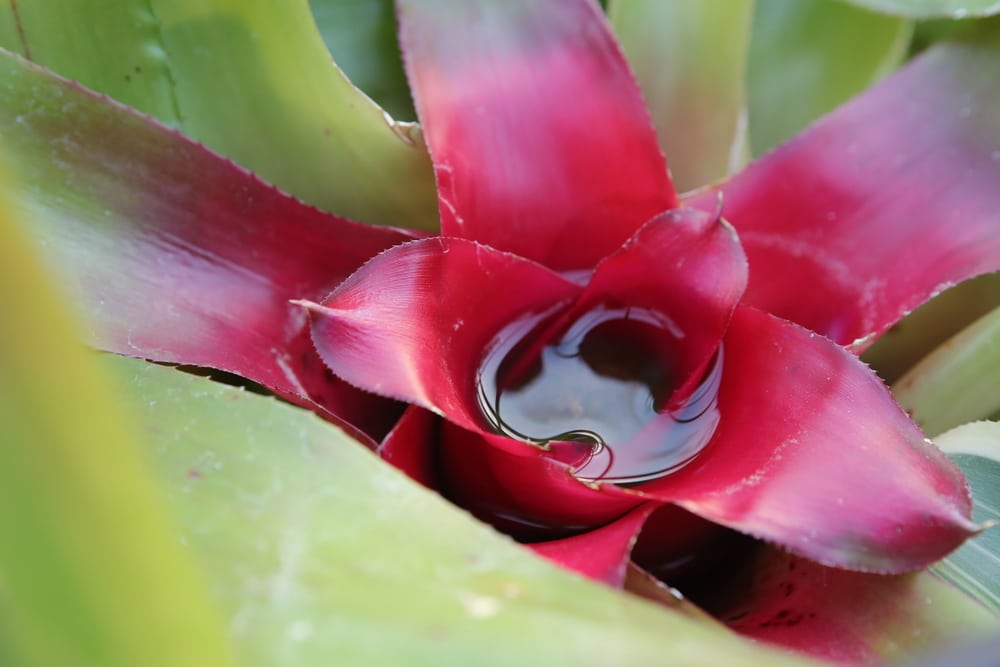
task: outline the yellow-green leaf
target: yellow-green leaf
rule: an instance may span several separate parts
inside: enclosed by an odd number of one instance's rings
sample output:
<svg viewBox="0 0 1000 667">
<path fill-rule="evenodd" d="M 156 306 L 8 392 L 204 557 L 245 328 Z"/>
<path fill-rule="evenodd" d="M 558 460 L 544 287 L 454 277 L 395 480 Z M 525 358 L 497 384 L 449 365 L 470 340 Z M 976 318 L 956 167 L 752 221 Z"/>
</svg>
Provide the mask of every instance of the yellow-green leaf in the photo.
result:
<svg viewBox="0 0 1000 667">
<path fill-rule="evenodd" d="M 0 335 L 0 655 L 3 665 L 58 667 L 98 666 L 103 667 L 224 667 L 232 663 L 222 626 L 189 553 L 179 544 L 162 497 L 158 494 L 134 430 L 122 413 L 121 400 L 90 353 L 75 339 L 76 328 L 37 262 L 0 183 L 0 300 L 5 310 Z"/>
</svg>

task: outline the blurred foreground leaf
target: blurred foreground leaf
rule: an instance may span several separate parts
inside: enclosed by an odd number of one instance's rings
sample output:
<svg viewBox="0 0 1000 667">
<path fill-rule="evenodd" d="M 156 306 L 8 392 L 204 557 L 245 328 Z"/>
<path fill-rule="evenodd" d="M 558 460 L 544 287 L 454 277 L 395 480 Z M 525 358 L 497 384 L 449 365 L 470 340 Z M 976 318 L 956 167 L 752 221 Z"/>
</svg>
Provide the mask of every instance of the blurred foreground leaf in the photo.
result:
<svg viewBox="0 0 1000 667">
<path fill-rule="evenodd" d="M 0 300 L 4 305 L 4 324 L 0 329 L 0 663 L 5 665 L 131 667 L 224 667 L 230 663 L 222 627 L 188 554 L 180 548 L 166 508 L 140 455 L 139 444 L 93 354 L 75 340 L 75 329 L 22 236 L 12 208 L 0 182 Z"/>
<path fill-rule="evenodd" d="M 668 658 L 671 665 L 776 665 L 813 664 L 750 644 L 711 622 L 700 621 L 568 574 L 491 530 L 403 476 L 335 428 L 306 412 L 271 399 L 142 362 L 112 357 L 110 364 L 131 389 L 154 447 L 157 468 L 183 526 L 186 542 L 199 554 L 211 574 L 213 591 L 229 614 L 229 628 L 246 664 L 290 667 L 327 664 L 362 665 L 650 665 Z"/>
</svg>

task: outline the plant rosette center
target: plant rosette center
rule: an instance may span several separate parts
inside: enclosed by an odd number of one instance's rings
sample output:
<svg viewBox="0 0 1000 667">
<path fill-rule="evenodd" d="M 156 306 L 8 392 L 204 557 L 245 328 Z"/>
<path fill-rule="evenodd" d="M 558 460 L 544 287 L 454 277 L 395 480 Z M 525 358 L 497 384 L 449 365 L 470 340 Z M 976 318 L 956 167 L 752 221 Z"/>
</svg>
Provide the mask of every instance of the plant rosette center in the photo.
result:
<svg viewBox="0 0 1000 667">
<path fill-rule="evenodd" d="M 719 422 L 718 395 L 723 365 L 721 348 L 716 354 L 702 378 L 693 388 L 687 387 L 677 365 L 678 344 L 685 334 L 669 316 L 648 308 L 604 304 L 577 315 L 546 316 L 541 314 L 524 317 L 503 328 L 488 346 L 476 380 L 478 404 L 489 427 L 498 434 L 547 449 L 559 442 L 559 458 L 568 463 L 574 476 L 583 481 L 601 481 L 629 485 L 665 476 L 689 463 L 707 447 Z"/>
</svg>

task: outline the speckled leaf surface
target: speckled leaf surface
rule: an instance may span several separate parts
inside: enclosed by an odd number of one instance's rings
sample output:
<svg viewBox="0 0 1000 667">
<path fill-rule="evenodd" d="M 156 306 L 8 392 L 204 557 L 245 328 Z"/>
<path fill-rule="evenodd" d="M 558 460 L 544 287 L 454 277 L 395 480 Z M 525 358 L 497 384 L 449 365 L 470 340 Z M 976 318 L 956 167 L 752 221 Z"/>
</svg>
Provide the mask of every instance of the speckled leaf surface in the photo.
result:
<svg viewBox="0 0 1000 667">
<path fill-rule="evenodd" d="M 432 229 L 437 226 L 436 201 L 430 163 L 415 127 L 395 124 L 334 66 L 305 1 L 289 3 L 278 0 L 116 0 L 97 3 L 86 0 L 65 0 L 57 9 L 47 0 L 21 0 L 0 7 L 0 45 L 171 124 L 283 189 L 323 209 L 362 222 Z"/>
<path fill-rule="evenodd" d="M 649 664 L 669 655 L 673 665 L 795 665 L 803 662 L 746 643 L 708 623 L 700 622 L 566 573 L 479 524 L 391 468 L 330 425 L 301 410 L 253 394 L 137 361 L 110 359 L 113 369 L 132 391 L 163 483 L 183 528 L 183 540 L 199 555 L 211 579 L 211 590 L 229 614 L 229 628 L 245 665 L 297 667 L 328 662 L 361 665 L 564 665 Z"/>
</svg>

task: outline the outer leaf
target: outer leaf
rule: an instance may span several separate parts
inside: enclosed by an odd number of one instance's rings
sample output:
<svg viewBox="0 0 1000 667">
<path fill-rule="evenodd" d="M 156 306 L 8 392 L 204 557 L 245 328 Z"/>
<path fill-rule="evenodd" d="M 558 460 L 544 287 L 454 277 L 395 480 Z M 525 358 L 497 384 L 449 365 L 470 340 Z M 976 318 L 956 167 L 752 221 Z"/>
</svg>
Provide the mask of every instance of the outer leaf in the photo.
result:
<svg viewBox="0 0 1000 667">
<path fill-rule="evenodd" d="M 217 611 L 209 602 L 189 554 L 181 549 L 139 450 L 135 433 L 120 411 L 121 397 L 114 393 L 92 356 L 74 341 L 75 322 L 68 317 L 13 219 L 6 192 L 0 190 L 0 300 L 4 308 L 4 324 L 0 329 L 0 619 L 0 655 L 5 665 L 76 667 L 81 665 L 171 667 L 222 667 L 233 664 Z"/>
<path fill-rule="evenodd" d="M 136 394 L 162 479 L 172 488 L 170 499 L 185 528 L 185 537 L 212 573 L 213 590 L 230 614 L 230 630 L 247 665 L 311 666 L 332 661 L 349 665 L 560 665 L 647 664 L 669 653 L 675 665 L 794 665 L 800 661 L 746 643 L 713 627 L 576 578 L 534 557 L 406 479 L 327 424 L 293 407 L 165 369 L 122 359 L 114 364 Z"/>
<path fill-rule="evenodd" d="M 913 27 L 908 21 L 867 11 L 833 0 L 757 0 L 749 53 L 750 140 L 754 155 L 760 155 L 793 136 L 817 118 L 856 95 L 892 70 L 903 58 Z"/>
<path fill-rule="evenodd" d="M 354 84 L 373 99 L 397 120 L 416 120 L 416 114 L 410 95 L 396 37 L 397 31 L 393 0 L 310 0 L 310 6 L 318 28 L 336 63 Z"/>
<path fill-rule="evenodd" d="M 858 349 L 933 294 L 958 281 L 1000 268 L 1000 221 L 994 213 L 1000 205 L 1000 116 L 992 112 L 1000 102 L 1000 40 L 988 38 L 973 42 L 937 47 L 718 188 L 725 196 L 725 214 L 739 232 L 751 266 L 747 301 L 846 344 L 857 341 Z M 707 211 L 717 207 L 717 191 L 703 192 L 691 202 Z"/>
<path fill-rule="evenodd" d="M 545 3 L 518 0 L 509 2 L 426 0 L 400 0 L 401 43 L 413 92 L 435 166 L 444 234 L 476 240 L 562 270 L 589 270 L 653 216 L 673 207 L 676 200 L 643 100 L 601 11 L 591 0 Z"/>
<path fill-rule="evenodd" d="M 977 16 L 988 16 L 1000 12 L 1000 3 L 995 0 L 842 0 L 858 6 L 895 15 L 924 19 L 933 17 L 958 19 Z"/>
<path fill-rule="evenodd" d="M 1000 309 L 995 309 L 959 333 L 929 355 L 897 382 L 893 389 L 898 401 L 931 436 L 936 435 L 964 423 L 988 417 L 1000 411 L 1000 394 L 997 390 L 997 379 L 1000 375 Z"/>
<path fill-rule="evenodd" d="M 972 488 L 975 519 L 980 521 L 993 523 L 993 527 L 971 540 L 956 552 L 932 568 L 932 572 L 979 601 L 994 614 L 1000 616 L 1000 442 L 1000 422 L 978 422 L 954 428 L 935 439 L 943 450 L 949 454 L 964 471 Z"/>
<path fill-rule="evenodd" d="M 304 0 L 291 3 L 275 0 L 64 0 L 55 11 L 50 0 L 19 0 L 0 10 L 0 35 L 18 39 L 0 43 L 64 75 L 162 119 L 284 189 L 326 210 L 369 223 L 435 228 L 434 193 L 430 166 L 418 135 L 409 127 L 396 125 L 333 66 Z"/>
<path fill-rule="evenodd" d="M 46 244 L 52 263 L 61 271 L 95 326 L 91 339 L 101 348 L 157 360 L 210 366 L 243 375 L 294 400 L 314 402 L 362 428 L 378 431 L 387 406 L 329 379 L 312 349 L 305 315 L 289 299 L 321 297 L 370 256 L 409 237 L 395 230 L 350 223 L 304 206 L 205 149 L 135 113 L 58 80 L 14 56 L 0 56 L 0 82 L 5 94 L 0 106 L 0 134 L 24 184 L 17 193 L 36 216 L 33 232 Z"/>
<path fill-rule="evenodd" d="M 901 411 L 878 378 L 848 351 L 824 338 L 751 308 L 739 307 L 724 341 L 725 360 L 719 397 L 720 424 L 709 447 L 692 462 L 672 475 L 640 485 L 637 489 L 648 496 L 674 502 L 699 516 L 785 547 L 794 553 L 828 565 L 871 572 L 902 572 L 923 567 L 947 554 L 977 530 L 969 520 L 970 504 L 964 478 L 940 451 L 924 440 L 922 433 Z"/>
<path fill-rule="evenodd" d="M 749 154 L 746 101 L 746 65 L 753 0 L 702 0 L 698 2 L 664 2 L 660 0 L 617 0 L 609 3 L 610 18 L 649 107 L 662 149 L 669 159 L 672 179 L 679 190 L 687 190 L 718 179 L 740 168 Z"/>
</svg>

